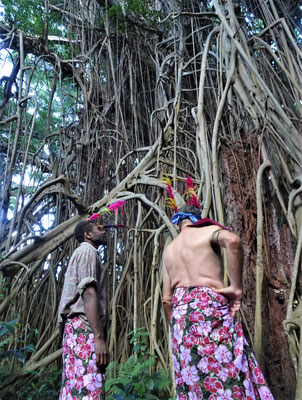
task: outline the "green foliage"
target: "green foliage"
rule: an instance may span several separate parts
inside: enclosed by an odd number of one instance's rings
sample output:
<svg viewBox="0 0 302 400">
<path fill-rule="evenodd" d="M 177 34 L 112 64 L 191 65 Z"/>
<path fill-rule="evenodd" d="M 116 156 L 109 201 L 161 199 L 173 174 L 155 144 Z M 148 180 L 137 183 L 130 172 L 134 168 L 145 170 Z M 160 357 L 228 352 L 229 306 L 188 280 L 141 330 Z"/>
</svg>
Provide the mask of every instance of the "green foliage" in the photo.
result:
<svg viewBox="0 0 302 400">
<path fill-rule="evenodd" d="M 1 0 L 4 7 L 4 11 L 5 12 L 1 11 L 1 16 L 6 22 L 11 23 L 16 27 L 22 30 L 26 34 L 30 35 L 41 36 L 44 34 L 45 20 L 45 13 L 44 2 L 37 0 Z M 57 26 L 61 23 L 61 18 L 55 14 L 49 14 L 49 25 L 51 30 L 51 34 L 56 34 L 61 33 Z"/>
<path fill-rule="evenodd" d="M 29 383 L 29 378 L 23 381 L 21 387 L 18 392 L 18 398 L 24 400 L 45 400 L 58 399 L 61 385 L 62 370 L 55 365 L 54 365 L 46 369 L 31 372 L 30 381 Z"/>
<path fill-rule="evenodd" d="M 8 345 L 11 343 L 12 339 L 11 335 L 15 334 L 14 333 L 15 327 L 19 320 L 18 318 L 8 322 L 4 322 L 0 321 L 0 359 L 9 359 L 10 357 L 14 357 L 23 363 L 25 362 L 27 353 L 30 352 L 35 353 L 36 351 L 35 347 L 31 344 L 23 347 L 19 349 L 7 349 Z M 7 377 L 7 368 L 0 368 L 0 376 L 2 379 Z"/>
<path fill-rule="evenodd" d="M 169 388 L 170 386 L 170 378 L 164 369 L 160 369 L 154 372 L 151 371 L 156 362 L 156 357 L 150 355 L 147 345 L 147 338 L 149 334 L 141 330 L 145 328 L 139 328 L 136 332 L 132 332 L 128 335 L 134 334 L 129 342 L 134 344 L 134 354 L 124 363 L 111 362 L 108 366 L 106 372 L 107 376 L 105 386 L 107 400 L 145 400 L 150 399 L 163 400 L 167 400 L 171 397 Z"/>
<path fill-rule="evenodd" d="M 163 18 L 163 14 L 160 12 L 152 9 L 146 0 L 125 0 L 123 5 L 119 3 L 112 7 L 107 7 L 107 14 L 109 19 L 113 21 L 118 23 L 119 28 L 122 30 L 132 30 L 134 26 L 133 21 L 139 22 L 151 27 L 155 29 L 158 27 L 158 22 Z"/>
<path fill-rule="evenodd" d="M 69 33 L 62 21 L 62 16 L 58 13 L 49 10 L 46 14 L 45 3 L 38 0 L 2 0 L 3 8 L 0 12 L 0 16 L 7 24 L 12 25 L 16 28 L 20 29 L 26 35 L 32 36 L 45 37 L 45 32 L 46 20 L 47 18 L 47 34 L 67 38 Z M 65 45 L 61 44 L 59 45 L 50 43 L 49 44 L 49 49 L 64 58 L 68 58 L 71 56 L 71 52 L 69 44 Z M 53 1 L 52 4 L 61 7 L 63 6 L 57 1 Z"/>
</svg>

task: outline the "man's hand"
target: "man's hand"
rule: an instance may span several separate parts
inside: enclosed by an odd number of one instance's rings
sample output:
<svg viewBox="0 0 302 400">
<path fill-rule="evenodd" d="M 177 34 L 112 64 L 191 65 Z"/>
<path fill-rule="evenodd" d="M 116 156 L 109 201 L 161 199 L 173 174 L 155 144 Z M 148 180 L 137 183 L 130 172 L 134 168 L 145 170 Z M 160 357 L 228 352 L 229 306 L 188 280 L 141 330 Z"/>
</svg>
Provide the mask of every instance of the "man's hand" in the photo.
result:
<svg viewBox="0 0 302 400">
<path fill-rule="evenodd" d="M 240 289 L 236 289 L 232 286 L 229 286 L 221 289 L 212 288 L 215 292 L 226 296 L 230 301 L 230 314 L 233 318 L 234 317 L 236 313 L 240 309 L 242 301 L 242 290 Z"/>
<path fill-rule="evenodd" d="M 96 362 L 98 367 L 106 367 L 109 361 L 109 354 L 107 346 L 104 340 L 100 338 L 95 338 L 95 348 Z"/>
</svg>

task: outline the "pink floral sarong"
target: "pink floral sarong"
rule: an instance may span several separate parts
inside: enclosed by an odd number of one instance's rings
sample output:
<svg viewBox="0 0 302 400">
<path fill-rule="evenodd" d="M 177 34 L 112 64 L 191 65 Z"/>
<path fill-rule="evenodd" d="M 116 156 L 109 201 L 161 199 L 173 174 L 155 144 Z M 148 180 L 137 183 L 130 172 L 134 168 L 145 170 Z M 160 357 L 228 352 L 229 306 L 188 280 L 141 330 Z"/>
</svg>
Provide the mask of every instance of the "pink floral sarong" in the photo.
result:
<svg viewBox="0 0 302 400">
<path fill-rule="evenodd" d="M 241 323 L 229 314 L 229 300 L 224 296 L 216 293 L 208 287 L 180 287 L 175 289 L 173 299 L 173 310 L 171 324 L 171 334 L 174 363 L 175 384 L 177 395 L 177 400 L 197 400 L 201 399 L 218 400 L 253 400 L 257 399 L 266 400 L 274 400 L 256 360 L 244 336 Z"/>
<path fill-rule="evenodd" d="M 105 375 L 98 370 L 96 363 L 96 357 L 94 353 L 94 335 L 86 328 L 77 316 L 71 320 L 67 320 L 64 328 L 63 347 L 63 362 L 62 385 L 59 400 L 76 400 L 80 399 L 87 400 L 94 400 L 105 399 L 104 394 Z"/>
</svg>

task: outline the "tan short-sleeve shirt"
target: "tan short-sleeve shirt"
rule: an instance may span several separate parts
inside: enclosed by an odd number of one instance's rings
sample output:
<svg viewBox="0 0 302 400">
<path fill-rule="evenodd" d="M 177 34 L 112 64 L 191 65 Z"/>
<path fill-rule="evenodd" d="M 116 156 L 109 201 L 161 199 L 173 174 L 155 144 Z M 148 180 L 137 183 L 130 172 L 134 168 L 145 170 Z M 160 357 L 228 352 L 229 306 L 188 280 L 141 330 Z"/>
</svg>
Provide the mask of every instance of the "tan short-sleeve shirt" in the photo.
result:
<svg viewBox="0 0 302 400">
<path fill-rule="evenodd" d="M 65 276 L 63 290 L 59 307 L 58 323 L 61 334 L 63 331 L 65 322 L 67 318 L 70 319 L 76 316 L 78 316 L 87 328 L 91 331 L 84 309 L 84 305 L 82 295 L 85 290 L 88 286 L 93 286 L 96 288 L 99 301 L 99 307 L 101 322 L 102 326 L 105 328 L 107 320 L 107 291 L 105 275 L 98 254 L 97 249 L 87 242 L 83 242 L 74 252 L 71 257 L 69 263 Z"/>
</svg>

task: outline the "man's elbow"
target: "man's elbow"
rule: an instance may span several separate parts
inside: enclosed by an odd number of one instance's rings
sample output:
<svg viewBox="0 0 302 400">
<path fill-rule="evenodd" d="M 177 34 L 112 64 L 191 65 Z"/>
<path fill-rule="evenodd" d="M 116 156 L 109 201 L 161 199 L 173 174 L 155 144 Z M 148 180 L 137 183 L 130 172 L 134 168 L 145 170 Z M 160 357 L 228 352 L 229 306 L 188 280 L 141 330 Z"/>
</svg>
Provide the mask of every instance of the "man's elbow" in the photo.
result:
<svg viewBox="0 0 302 400">
<path fill-rule="evenodd" d="M 172 301 L 171 297 L 165 297 L 164 295 L 162 302 L 164 306 L 170 306 L 172 305 Z"/>
<path fill-rule="evenodd" d="M 92 298 L 96 297 L 96 290 L 94 286 L 88 286 L 84 291 L 82 295 L 83 300 L 84 302 L 88 300 L 88 301 Z"/>
<path fill-rule="evenodd" d="M 227 248 L 233 249 L 237 249 L 242 247 L 242 245 L 240 237 L 235 234 L 233 234 L 229 236 L 227 242 Z"/>
</svg>

